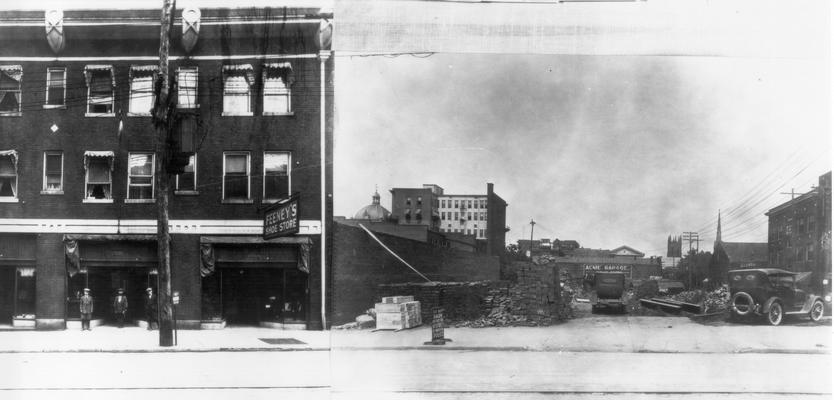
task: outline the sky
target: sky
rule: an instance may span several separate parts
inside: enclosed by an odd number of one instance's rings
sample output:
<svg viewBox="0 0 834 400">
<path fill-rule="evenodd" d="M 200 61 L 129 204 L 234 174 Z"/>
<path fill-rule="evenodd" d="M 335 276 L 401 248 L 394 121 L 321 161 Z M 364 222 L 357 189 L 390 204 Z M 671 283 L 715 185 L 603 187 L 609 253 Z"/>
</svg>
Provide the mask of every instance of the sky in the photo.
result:
<svg viewBox="0 0 834 400">
<path fill-rule="evenodd" d="M 830 83 L 824 62 L 799 58 L 529 55 L 438 53 L 420 56 L 340 56 L 336 57 L 335 215 L 350 216 L 369 202 L 377 186 L 384 206 L 391 209 L 391 187 L 419 187 L 425 183 L 439 184 L 447 194 L 485 193 L 487 181 L 495 184 L 495 191 L 507 201 L 508 244 L 530 236 L 530 219 L 535 220 L 534 238 L 576 239 L 583 247 L 612 249 L 625 244 L 649 255 L 665 255 L 666 237 L 687 231 L 700 232 L 701 249 L 712 250 L 718 213 L 721 209 L 724 241 L 767 242 L 766 210 L 792 198 L 780 192 L 807 192 L 821 174 L 831 170 Z"/>
</svg>

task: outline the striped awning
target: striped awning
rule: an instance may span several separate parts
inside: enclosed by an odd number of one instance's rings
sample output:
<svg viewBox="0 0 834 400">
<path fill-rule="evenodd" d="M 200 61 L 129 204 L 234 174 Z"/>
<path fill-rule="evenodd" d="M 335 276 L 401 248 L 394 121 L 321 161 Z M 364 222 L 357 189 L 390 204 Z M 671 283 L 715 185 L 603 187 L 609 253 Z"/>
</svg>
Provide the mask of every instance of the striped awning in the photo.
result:
<svg viewBox="0 0 834 400">
<path fill-rule="evenodd" d="M 133 65 L 130 67 L 129 76 L 131 79 L 135 77 L 143 77 L 152 76 L 156 74 L 159 69 L 157 65 Z"/>
<path fill-rule="evenodd" d="M 290 86 L 294 81 L 292 66 L 289 62 L 281 62 L 277 63 L 268 63 L 263 65 L 263 76 L 264 80 L 271 79 L 281 79 L 286 86 Z"/>
<path fill-rule="evenodd" d="M 253 68 L 251 64 L 233 64 L 231 65 L 224 65 L 223 70 L 224 82 L 231 77 L 237 77 L 241 76 L 245 77 L 248 85 L 254 85 L 254 73 Z"/>
<path fill-rule="evenodd" d="M 2 150 L 4 151 L 0 151 L 0 157 L 11 157 L 15 168 L 17 168 L 18 154 L 19 153 L 15 150 Z"/>
<path fill-rule="evenodd" d="M 94 71 L 109 71 L 111 78 L 112 82 L 112 86 L 116 87 L 115 73 L 114 69 L 112 65 L 94 64 L 90 65 L 85 65 L 84 72 L 87 85 L 89 86 L 91 81 L 92 73 Z"/>
<path fill-rule="evenodd" d="M 0 65 L 0 72 L 6 76 L 10 78 L 19 82 L 21 80 L 23 72 L 21 65 Z"/>
<path fill-rule="evenodd" d="M 89 166 L 89 162 L 90 158 L 108 158 L 109 160 L 110 168 L 111 172 L 114 168 L 114 158 L 115 156 L 113 151 L 85 151 L 84 156 L 84 163 L 85 171 Z"/>
</svg>

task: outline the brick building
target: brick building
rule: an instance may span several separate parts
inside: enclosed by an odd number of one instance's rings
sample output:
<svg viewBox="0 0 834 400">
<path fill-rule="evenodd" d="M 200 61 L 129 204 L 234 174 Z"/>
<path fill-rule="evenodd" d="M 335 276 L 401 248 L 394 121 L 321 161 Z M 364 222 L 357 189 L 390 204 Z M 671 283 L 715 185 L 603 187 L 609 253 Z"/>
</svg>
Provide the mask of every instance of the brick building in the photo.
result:
<svg viewBox="0 0 834 400">
<path fill-rule="evenodd" d="M 811 190 L 771 209 L 765 214 L 768 218 L 768 258 L 771 266 L 798 272 L 812 272 L 812 282 L 819 284 L 826 273 L 831 274 L 831 171 L 819 177 L 818 185 Z"/>
<path fill-rule="evenodd" d="M 445 233 L 471 236 L 486 243 L 483 247 L 491 254 L 498 255 L 504 251 L 506 236 L 506 211 L 507 203 L 495 193 L 493 184 L 488 182 L 486 195 L 459 195 L 445 194 L 443 188 L 434 184 L 424 184 L 422 188 L 392 188 L 392 217 L 400 224 L 428 225 L 431 229 Z"/>
<path fill-rule="evenodd" d="M 263 2 L 263 8 L 236 8 L 231 0 L 226 7 L 176 10 L 171 45 L 170 71 L 173 81 L 178 136 L 185 147 L 192 143 L 197 153 L 184 159 L 189 163 L 172 181 L 170 208 L 172 287 L 181 297 L 177 310 L 180 328 L 215 328 L 227 323 L 321 329 L 324 321 L 323 264 L 329 257 L 321 241 L 331 214 L 325 195 L 332 192 L 333 63 L 326 32 L 332 15 L 318 8 L 285 8 L 278 2 Z M 77 324 L 79 293 L 87 286 L 95 297 L 94 324 L 110 322 L 109 302 L 118 287 L 128 292 L 130 320 L 142 323 L 142 292 L 157 283 L 155 176 L 156 170 L 155 133 L 149 112 L 154 103 L 154 82 L 158 76 L 159 22 L 160 10 L 157 3 L 135 9 L 88 10 L 83 1 L 66 1 L 64 10 L 0 9 L 0 185 L 0 325 L 34 326 L 40 329 L 60 329 Z M 263 208 L 293 194 L 299 195 L 300 231 L 296 235 L 263 241 Z"/>
</svg>

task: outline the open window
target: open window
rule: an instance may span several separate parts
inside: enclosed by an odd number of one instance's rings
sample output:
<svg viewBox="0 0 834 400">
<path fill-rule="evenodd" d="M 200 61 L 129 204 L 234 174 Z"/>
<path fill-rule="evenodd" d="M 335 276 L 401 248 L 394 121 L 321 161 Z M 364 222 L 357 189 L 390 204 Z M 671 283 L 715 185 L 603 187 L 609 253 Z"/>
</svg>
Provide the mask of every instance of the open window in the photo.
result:
<svg viewBox="0 0 834 400">
<path fill-rule="evenodd" d="M 177 69 L 177 108 L 197 108 L 198 106 L 197 100 L 198 68 L 196 67 L 181 67 Z"/>
<path fill-rule="evenodd" d="M 126 202 L 154 202 L 154 153 L 129 153 L 128 160 L 128 185 L 127 198 Z"/>
<path fill-rule="evenodd" d="M 65 106 L 66 90 L 66 68 L 62 67 L 53 67 L 47 69 L 46 103 L 45 103 L 44 108 L 60 108 Z"/>
<path fill-rule="evenodd" d="M 176 175 L 175 194 L 197 194 L 196 158 L 196 154 L 192 154 L 189 158 L 188 165 L 184 166 L 183 172 Z"/>
<path fill-rule="evenodd" d="M 43 179 L 42 194 L 63 194 L 63 152 L 59 151 L 48 151 L 44 152 Z"/>
<path fill-rule="evenodd" d="M 293 82 L 293 73 L 290 63 L 286 62 L 280 63 L 272 63 L 264 65 L 263 74 L 263 115 L 292 115 L 291 94 L 291 86 Z"/>
<path fill-rule="evenodd" d="M 87 116 L 114 116 L 114 99 L 115 77 L 114 71 L 112 65 L 87 65 L 85 68 L 85 75 L 88 91 L 87 112 Z"/>
<path fill-rule="evenodd" d="M 85 174 L 85 193 L 84 202 L 112 202 L 112 175 L 114 156 L 113 151 L 87 151 L 84 158 Z"/>
<path fill-rule="evenodd" d="M 20 115 L 21 109 L 21 91 L 22 69 L 21 65 L 0 65 L 0 116 L 15 116 Z"/>
<path fill-rule="evenodd" d="M 251 88 L 254 83 L 254 73 L 251 64 L 240 64 L 236 65 L 227 65 L 223 67 L 223 116 L 253 116 L 251 104 Z"/>
<path fill-rule="evenodd" d="M 263 174 L 264 188 L 263 199 L 266 201 L 274 201 L 280 199 L 289 197 L 290 193 L 290 169 L 291 153 L 287 152 L 264 152 L 264 170 Z"/>
<path fill-rule="evenodd" d="M 7 150 L 5 151 L 0 151 L 0 202 L 16 202 L 18 198 L 18 182 L 17 171 L 18 153 L 14 150 Z"/>
<path fill-rule="evenodd" d="M 154 105 L 155 96 L 154 93 L 154 84 L 158 71 L 158 67 L 154 65 L 146 65 L 142 66 L 131 66 L 130 73 L 130 90 L 129 115 L 142 116 L 150 116 Z"/>
<path fill-rule="evenodd" d="M 247 152 L 225 152 L 223 163 L 223 198 L 224 202 L 250 202 L 250 154 Z"/>
</svg>

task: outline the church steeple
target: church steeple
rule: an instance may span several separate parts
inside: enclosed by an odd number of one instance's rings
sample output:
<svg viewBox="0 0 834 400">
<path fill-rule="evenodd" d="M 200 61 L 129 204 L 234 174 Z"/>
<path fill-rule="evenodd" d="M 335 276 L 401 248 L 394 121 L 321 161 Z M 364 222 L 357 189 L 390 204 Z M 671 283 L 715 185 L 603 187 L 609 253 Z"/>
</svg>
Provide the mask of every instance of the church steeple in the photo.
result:
<svg viewBox="0 0 834 400">
<path fill-rule="evenodd" d="M 718 216 L 717 230 L 716 237 L 716 242 L 720 242 L 722 241 L 721 234 L 721 216 L 720 211 L 719 209 Z"/>
</svg>

